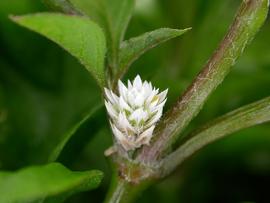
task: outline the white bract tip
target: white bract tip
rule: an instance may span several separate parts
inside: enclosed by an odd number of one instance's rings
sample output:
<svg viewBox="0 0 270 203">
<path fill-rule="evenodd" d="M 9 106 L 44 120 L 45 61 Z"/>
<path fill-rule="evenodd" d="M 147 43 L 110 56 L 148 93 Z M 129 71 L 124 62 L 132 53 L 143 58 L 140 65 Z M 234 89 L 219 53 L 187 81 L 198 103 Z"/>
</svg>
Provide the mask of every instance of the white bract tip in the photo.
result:
<svg viewBox="0 0 270 203">
<path fill-rule="evenodd" d="M 105 104 L 110 120 L 111 127 L 116 140 L 126 151 L 133 150 L 142 146 L 143 145 L 148 145 L 153 135 L 153 132 L 156 124 L 161 117 L 166 100 L 168 89 L 160 93 L 158 89 L 153 88 L 151 82 L 142 81 L 139 75 L 137 75 L 133 82 L 128 81 L 128 85 L 126 87 L 119 79 L 118 84 L 119 97 L 115 94 L 109 89 L 105 88 Z"/>
</svg>

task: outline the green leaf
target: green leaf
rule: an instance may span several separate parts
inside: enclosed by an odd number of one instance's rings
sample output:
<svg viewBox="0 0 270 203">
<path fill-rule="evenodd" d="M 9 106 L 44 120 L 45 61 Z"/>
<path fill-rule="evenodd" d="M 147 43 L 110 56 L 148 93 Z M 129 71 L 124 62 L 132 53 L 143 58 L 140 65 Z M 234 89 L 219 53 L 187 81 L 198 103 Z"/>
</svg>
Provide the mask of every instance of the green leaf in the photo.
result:
<svg viewBox="0 0 270 203">
<path fill-rule="evenodd" d="M 181 30 L 177 29 L 163 28 L 148 32 L 143 34 L 143 35 L 136 37 L 130 39 L 121 43 L 120 51 L 119 55 L 118 76 L 116 79 L 117 80 L 122 77 L 127 70 L 134 61 L 147 51 L 162 43 L 163 43 L 171 39 L 179 36 L 190 30 L 190 28 Z"/>
<path fill-rule="evenodd" d="M 270 121 L 270 97 L 266 98 L 248 105 L 242 107 L 226 114 L 201 127 L 190 135 L 191 138 L 185 142 L 174 152 L 165 159 L 164 166 L 166 169 L 166 174 L 168 174 L 173 170 L 180 164 L 185 160 L 191 156 L 200 149 L 215 141 L 231 134 L 237 131 L 253 126 Z"/>
<path fill-rule="evenodd" d="M 162 156 L 168 150 L 181 134 L 181 133 L 191 121 L 199 113 L 207 99 L 222 82 L 230 71 L 235 62 L 242 54 L 247 45 L 251 42 L 256 34 L 262 26 L 267 18 L 269 2 L 268 0 L 253 0 L 255 1 L 247 0 L 249 1 L 243 0 L 242 4 L 241 4 L 235 19 L 230 28 L 227 34 L 220 44 L 218 48 L 214 53 L 205 66 L 192 83 L 171 109 L 166 114 L 155 130 L 156 132 L 155 140 L 149 151 L 149 146 L 144 147 L 143 151 L 147 151 L 148 154 L 147 159 L 153 160 L 152 159 Z"/>
<path fill-rule="evenodd" d="M 73 6 L 69 1 L 70 0 L 43 0 L 44 3 L 50 8 L 56 11 L 60 11 L 68 14 L 79 14 L 79 13 Z"/>
<path fill-rule="evenodd" d="M 85 14 L 89 16 L 97 22 L 98 22 L 100 26 L 104 29 L 107 35 L 108 46 L 109 48 L 109 57 L 114 60 L 117 60 L 117 55 L 118 49 L 123 38 L 130 19 L 132 14 L 133 9 L 135 4 L 135 0 L 70 0 L 75 6 Z M 116 61 L 111 61 L 112 65 L 116 65 Z"/>
<path fill-rule="evenodd" d="M 23 203 L 37 201 L 41 201 L 45 199 L 50 202 L 54 202 L 55 198 L 62 201 L 64 198 L 76 192 L 85 191 L 96 188 L 100 184 L 103 174 L 99 171 L 72 172 L 59 163 L 53 163 L 43 166 L 34 166 L 22 169 L 16 172 L 8 173 L 4 172 L 0 172 L 0 203 Z"/>
<path fill-rule="evenodd" d="M 75 134 L 82 124 L 86 122 L 96 111 L 100 109 L 103 105 L 99 105 L 95 107 L 88 113 L 77 123 L 64 135 L 54 148 L 51 153 L 49 157 L 49 162 L 53 162 L 56 161 L 63 149 L 72 136 Z"/>
<path fill-rule="evenodd" d="M 36 14 L 21 16 L 15 16 L 11 18 L 20 25 L 30 29 L 46 37 L 55 42 L 65 49 L 78 59 L 94 77 L 97 81 L 101 87 L 105 85 L 104 74 L 104 69 L 105 45 L 105 40 L 103 32 L 100 27 L 93 22 L 88 19 L 84 17 L 74 16 L 70 16 L 62 14 L 50 13 L 40 13 Z"/>
</svg>

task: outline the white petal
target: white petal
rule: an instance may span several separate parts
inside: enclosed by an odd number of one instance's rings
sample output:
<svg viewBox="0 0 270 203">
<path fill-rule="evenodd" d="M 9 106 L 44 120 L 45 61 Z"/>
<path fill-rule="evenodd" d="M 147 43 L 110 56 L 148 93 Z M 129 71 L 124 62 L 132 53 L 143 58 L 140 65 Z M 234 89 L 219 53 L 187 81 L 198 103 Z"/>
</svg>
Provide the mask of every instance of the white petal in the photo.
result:
<svg viewBox="0 0 270 203">
<path fill-rule="evenodd" d="M 148 145 L 149 144 L 151 139 L 153 135 L 153 132 L 155 127 L 154 125 L 152 126 L 146 130 L 140 135 L 136 141 L 136 143 L 140 143 L 140 145 L 144 145 L 144 144 Z"/>
<path fill-rule="evenodd" d="M 110 90 L 105 87 L 104 89 L 105 95 L 107 98 L 111 96 L 110 94 Z"/>
<path fill-rule="evenodd" d="M 149 91 L 151 89 L 149 83 L 146 81 L 144 81 L 143 84 L 143 88 L 145 91 Z"/>
<path fill-rule="evenodd" d="M 162 112 L 163 109 L 159 109 L 154 115 L 151 119 L 152 120 L 149 120 L 145 126 L 147 128 L 153 125 L 157 122 L 159 122 L 157 121 L 161 118 L 162 114 L 163 110 Z"/>
<path fill-rule="evenodd" d="M 116 119 L 117 118 L 117 114 L 116 110 L 115 110 L 110 102 L 107 102 L 105 99 L 105 106 L 109 115 L 112 119 Z"/>
<path fill-rule="evenodd" d="M 129 92 L 133 87 L 133 86 L 130 80 L 128 80 L 128 86 Z"/>
<path fill-rule="evenodd" d="M 151 95 L 152 91 L 152 86 L 151 88 L 149 83 L 145 81 L 143 85 L 144 93 L 145 98 L 147 98 Z"/>
<path fill-rule="evenodd" d="M 133 86 L 138 90 L 140 90 L 142 87 L 142 81 L 139 75 L 137 75 L 134 80 L 133 82 Z"/>
<path fill-rule="evenodd" d="M 143 105 L 145 101 L 145 99 L 142 94 L 138 94 L 136 98 L 135 96 L 134 105 L 134 106 L 139 107 L 143 106 Z"/>
<path fill-rule="evenodd" d="M 133 127 L 132 126 L 129 122 L 124 113 L 120 113 L 118 117 L 118 125 L 122 130 L 126 132 L 127 135 L 134 135 L 135 132 Z"/>
<path fill-rule="evenodd" d="M 167 100 L 166 98 L 164 101 L 163 101 L 154 108 L 158 109 L 163 109 L 164 106 Z"/>
<path fill-rule="evenodd" d="M 118 105 L 119 102 L 119 97 L 111 91 L 110 92 L 114 100 Z"/>
<path fill-rule="evenodd" d="M 126 102 L 122 96 L 120 96 L 119 101 L 119 107 L 123 110 L 132 111 L 131 107 L 129 106 L 127 102 Z"/>
<path fill-rule="evenodd" d="M 118 87 L 120 96 L 124 97 L 126 99 L 127 98 L 127 94 L 128 90 L 124 84 L 123 84 L 121 80 L 119 80 L 118 83 Z"/>
<path fill-rule="evenodd" d="M 159 94 L 159 88 L 155 89 L 154 87 L 154 90 L 153 90 L 157 96 L 158 92 Z"/>
<path fill-rule="evenodd" d="M 153 99 L 155 100 L 152 100 L 151 104 L 150 102 L 148 109 L 149 107 L 150 112 L 152 112 L 156 110 L 157 106 L 157 105 L 159 101 L 158 99 Z"/>
<path fill-rule="evenodd" d="M 147 98 L 146 99 L 146 105 L 150 105 L 150 104 L 156 95 L 154 91 L 151 91 Z"/>
<path fill-rule="evenodd" d="M 119 144 L 121 144 L 123 148 L 127 151 L 132 150 L 136 148 L 136 144 L 135 146 L 134 142 L 130 141 L 118 128 L 112 124 L 111 125 L 113 133 L 115 136 L 115 137 Z"/>
<path fill-rule="evenodd" d="M 112 95 L 110 90 L 106 88 L 104 88 L 105 92 L 105 95 L 108 100 L 112 103 L 116 103 L 116 102 L 113 96 Z"/>
<path fill-rule="evenodd" d="M 128 103 L 133 107 L 135 107 L 136 106 L 135 101 L 136 97 L 138 93 L 136 89 L 132 89 L 128 92 L 127 99 Z"/>
<path fill-rule="evenodd" d="M 134 120 L 138 123 L 137 124 L 141 122 L 142 121 L 143 121 L 147 120 L 148 116 L 148 113 L 143 110 L 144 109 L 140 108 L 138 109 L 137 109 L 130 115 L 129 120 Z"/>
<path fill-rule="evenodd" d="M 165 90 L 158 95 L 159 97 L 159 103 L 163 102 L 167 95 L 168 91 L 168 89 Z"/>
</svg>

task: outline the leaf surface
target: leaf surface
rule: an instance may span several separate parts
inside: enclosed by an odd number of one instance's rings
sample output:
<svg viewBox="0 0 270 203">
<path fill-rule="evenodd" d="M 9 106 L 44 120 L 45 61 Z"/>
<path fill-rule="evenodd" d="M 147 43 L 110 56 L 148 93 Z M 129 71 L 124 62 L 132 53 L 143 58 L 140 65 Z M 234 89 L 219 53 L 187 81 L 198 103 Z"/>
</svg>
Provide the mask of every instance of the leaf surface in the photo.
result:
<svg viewBox="0 0 270 203">
<path fill-rule="evenodd" d="M 79 60 L 93 76 L 97 81 L 100 86 L 104 86 L 105 82 L 104 75 L 104 60 L 106 47 L 105 44 L 105 38 L 102 29 L 98 25 L 87 18 L 86 17 L 72 16 L 62 14 L 50 13 L 40 13 L 28 15 L 11 17 L 12 19 L 20 25 L 38 33 L 44 36 L 53 41 L 62 47 Z"/>
<path fill-rule="evenodd" d="M 160 28 L 160 29 L 145 33 L 140 36 L 132 38 L 123 42 L 122 43 L 120 48 L 119 61 L 119 65 L 118 76 L 117 80 L 122 77 L 131 64 L 143 54 L 147 51 L 171 39 L 179 36 L 190 30 L 190 28 L 181 30 L 177 29 L 164 28 Z"/>
<path fill-rule="evenodd" d="M 135 0 L 70 0 L 71 3 L 86 15 L 90 16 L 96 22 L 105 30 L 107 37 L 109 52 L 109 58 L 112 60 L 117 60 L 118 55 L 118 51 L 120 44 L 123 39 L 127 27 L 132 14 L 133 9 L 135 4 Z M 115 65 L 116 61 L 110 61 L 111 65 Z"/>
<path fill-rule="evenodd" d="M 68 196 L 76 192 L 86 191 L 92 189 L 96 188 L 100 183 L 103 175 L 100 171 L 95 171 L 75 172 L 71 171 L 62 165 L 58 163 L 52 163 L 47 165 L 41 166 L 34 166 L 22 169 L 18 171 L 14 172 L 0 172 L 0 203 L 23 203 L 37 201 L 41 201 L 46 198 L 54 198 L 54 199 L 59 197 L 63 200 Z M 46 199 L 48 201 L 54 202 L 53 199 Z"/>
</svg>

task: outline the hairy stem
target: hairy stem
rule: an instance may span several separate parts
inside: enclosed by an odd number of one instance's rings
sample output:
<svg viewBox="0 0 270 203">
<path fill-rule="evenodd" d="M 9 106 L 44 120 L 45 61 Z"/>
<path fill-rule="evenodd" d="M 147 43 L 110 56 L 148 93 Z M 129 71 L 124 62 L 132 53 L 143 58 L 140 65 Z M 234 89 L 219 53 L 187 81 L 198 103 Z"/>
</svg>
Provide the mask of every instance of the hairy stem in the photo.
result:
<svg viewBox="0 0 270 203">
<path fill-rule="evenodd" d="M 145 162 L 150 162 L 152 160 L 161 158 L 169 147 L 174 143 L 181 133 L 190 122 L 199 112 L 209 96 L 224 79 L 226 75 L 230 72 L 231 68 L 235 63 L 238 57 L 242 54 L 245 47 L 249 44 L 264 22 L 267 16 L 269 0 L 243 0 L 234 21 L 227 34 L 203 69 L 198 75 L 191 85 L 177 102 L 166 114 L 164 118 L 157 127 L 155 134 L 155 139 L 151 145 L 144 147 L 138 159 L 139 159 Z"/>
<path fill-rule="evenodd" d="M 186 159 L 205 146 L 215 141 L 233 133 L 239 130 L 270 121 L 270 97 L 269 97 L 251 104 L 247 105 L 229 113 L 228 113 L 221 117 L 216 119 L 208 124 L 200 128 L 195 132 L 191 134 L 191 138 L 182 145 L 174 152 L 166 158 L 164 160 L 164 175 L 168 174 L 184 161 Z"/>
<path fill-rule="evenodd" d="M 149 183 L 132 183 L 120 177 L 115 173 L 112 178 L 110 189 L 104 202 L 105 203 L 130 203 L 134 202 L 138 195 L 150 185 Z"/>
</svg>

